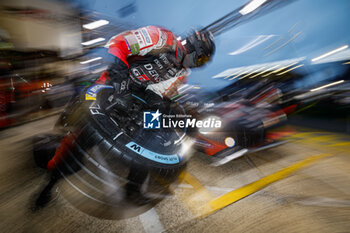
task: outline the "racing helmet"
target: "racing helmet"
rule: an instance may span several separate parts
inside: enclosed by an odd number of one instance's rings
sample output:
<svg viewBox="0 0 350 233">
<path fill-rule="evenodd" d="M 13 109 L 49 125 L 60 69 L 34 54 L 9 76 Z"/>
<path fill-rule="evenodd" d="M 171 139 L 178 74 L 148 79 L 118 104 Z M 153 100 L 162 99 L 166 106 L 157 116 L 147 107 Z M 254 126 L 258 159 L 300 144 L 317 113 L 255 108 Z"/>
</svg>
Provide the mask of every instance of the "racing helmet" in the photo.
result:
<svg viewBox="0 0 350 233">
<path fill-rule="evenodd" d="M 208 62 L 209 62 L 215 51 L 215 45 L 212 33 L 210 31 L 198 32 L 200 31 L 195 31 L 192 33 L 186 38 L 182 41 L 186 53 L 183 60 L 183 65 L 190 68 L 193 67 L 198 67 L 202 66 Z"/>
</svg>

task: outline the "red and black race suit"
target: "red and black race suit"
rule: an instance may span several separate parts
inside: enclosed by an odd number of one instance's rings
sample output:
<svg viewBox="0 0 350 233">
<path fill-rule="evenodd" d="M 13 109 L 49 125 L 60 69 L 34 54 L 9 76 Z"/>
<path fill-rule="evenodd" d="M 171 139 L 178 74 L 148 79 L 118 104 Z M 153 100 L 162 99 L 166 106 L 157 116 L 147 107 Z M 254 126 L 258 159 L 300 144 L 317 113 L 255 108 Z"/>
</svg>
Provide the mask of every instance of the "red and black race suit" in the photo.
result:
<svg viewBox="0 0 350 233">
<path fill-rule="evenodd" d="M 97 83 L 105 83 L 106 80 L 113 79 L 118 79 L 118 77 L 113 77 L 113 74 L 123 70 L 128 70 L 129 75 L 135 84 L 153 92 L 162 97 L 164 96 L 171 97 L 177 93 L 177 87 L 183 83 L 189 71 L 181 65 L 184 54 L 184 49 L 180 42 L 172 32 L 164 28 L 155 26 L 149 26 L 126 32 L 124 32 L 111 38 L 107 45 L 109 49 L 108 52 L 115 56 L 117 60 L 111 67 L 113 67 L 104 72 L 101 77 L 97 80 Z"/>
</svg>

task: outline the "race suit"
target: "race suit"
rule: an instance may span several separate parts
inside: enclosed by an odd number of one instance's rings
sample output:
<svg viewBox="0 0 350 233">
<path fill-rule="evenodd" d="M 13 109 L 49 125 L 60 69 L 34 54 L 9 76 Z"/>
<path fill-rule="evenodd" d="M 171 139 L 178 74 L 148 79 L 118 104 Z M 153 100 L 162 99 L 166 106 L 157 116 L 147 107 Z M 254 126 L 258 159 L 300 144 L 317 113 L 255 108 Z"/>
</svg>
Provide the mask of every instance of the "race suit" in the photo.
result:
<svg viewBox="0 0 350 233">
<path fill-rule="evenodd" d="M 181 43 L 172 32 L 164 28 L 156 26 L 149 26 L 138 29 L 124 32 L 111 38 L 107 44 L 109 53 L 115 56 L 115 61 L 101 76 L 95 83 L 104 84 L 107 82 L 116 82 L 120 83 L 125 80 L 120 80 L 120 72 L 126 72 L 131 79 L 131 83 L 132 89 L 137 89 L 143 91 L 151 91 L 161 97 L 165 96 L 170 98 L 177 94 L 177 89 L 185 80 L 189 73 L 189 70 L 182 66 L 182 62 L 185 52 Z M 122 83 L 121 90 L 126 86 Z"/>
</svg>

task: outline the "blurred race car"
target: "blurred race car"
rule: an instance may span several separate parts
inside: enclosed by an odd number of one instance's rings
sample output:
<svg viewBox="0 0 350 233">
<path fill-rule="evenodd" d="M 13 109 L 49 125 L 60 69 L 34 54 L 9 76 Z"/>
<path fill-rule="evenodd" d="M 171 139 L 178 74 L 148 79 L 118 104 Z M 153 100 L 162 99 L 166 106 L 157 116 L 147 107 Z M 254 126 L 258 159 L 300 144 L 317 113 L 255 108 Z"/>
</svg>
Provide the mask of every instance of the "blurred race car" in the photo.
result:
<svg viewBox="0 0 350 233">
<path fill-rule="evenodd" d="M 285 106 L 284 108 L 279 105 L 279 101 L 282 94 L 280 89 L 271 86 L 255 92 L 259 94 L 241 96 L 230 99 L 223 98 L 219 98 L 220 100 L 224 99 L 224 101 L 218 101 L 218 97 L 214 102 L 202 104 L 197 110 L 198 117 L 202 119 L 213 118 L 221 120 L 222 124 L 220 129 L 205 130 L 200 129 L 193 135 L 194 146 L 196 149 L 216 158 L 213 165 L 216 166 L 222 165 L 245 154 L 265 149 L 279 145 L 285 142 L 284 138 L 292 134 L 294 131 L 285 127 L 281 127 L 285 122 L 288 114 L 292 112 L 296 109 L 297 105 Z"/>
</svg>

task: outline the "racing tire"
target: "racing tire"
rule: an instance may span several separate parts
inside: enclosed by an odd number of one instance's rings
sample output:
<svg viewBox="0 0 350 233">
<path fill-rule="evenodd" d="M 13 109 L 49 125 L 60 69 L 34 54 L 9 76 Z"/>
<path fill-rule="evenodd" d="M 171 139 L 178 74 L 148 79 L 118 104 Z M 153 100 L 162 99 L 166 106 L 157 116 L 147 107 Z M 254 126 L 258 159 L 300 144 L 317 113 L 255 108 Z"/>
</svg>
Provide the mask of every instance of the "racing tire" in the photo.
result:
<svg viewBox="0 0 350 233">
<path fill-rule="evenodd" d="M 172 154 L 166 155 L 153 138 L 146 138 L 142 136 L 132 138 L 122 132 L 112 119 L 106 115 L 98 114 L 91 114 L 91 111 L 88 118 L 90 118 L 81 131 L 80 135 L 77 140 L 77 143 L 83 152 L 87 152 L 91 157 L 89 158 L 100 163 L 98 166 L 107 166 L 112 167 L 113 170 L 120 169 L 121 164 L 128 168 L 132 168 L 142 173 L 149 173 L 157 179 L 159 178 L 169 184 L 176 180 L 181 172 L 186 166 L 186 161 L 179 157 L 174 156 L 177 152 L 175 147 Z M 156 161 L 142 156 L 138 151 L 145 150 L 154 152 L 165 161 L 162 162 L 160 159 Z M 169 164 L 170 160 L 177 160 L 179 161 Z M 155 134 L 158 132 L 146 132 L 146 134 Z M 118 164 L 115 169 L 113 169 L 113 164 Z M 96 157 L 100 155 L 100 159 Z"/>
<path fill-rule="evenodd" d="M 147 177 L 147 182 L 149 189 L 144 192 L 161 196 L 170 193 L 168 189 L 171 184 L 178 180 L 180 173 L 185 169 L 187 160 L 185 156 L 179 154 L 179 145 L 172 145 L 175 143 L 170 143 L 166 146 L 162 145 L 161 141 L 164 140 L 158 137 L 159 131 L 155 130 L 141 130 L 132 137 L 123 132 L 123 126 L 117 124 L 116 121 L 105 112 L 100 101 L 101 97 L 94 101 L 77 101 L 77 111 L 84 111 L 77 114 L 74 109 L 70 110 L 66 117 L 61 119 L 60 125 L 65 126 L 67 132 L 73 132 L 68 122 L 69 116 L 78 115 L 84 115 L 84 119 L 80 119 L 80 122 L 75 121 L 73 128 L 78 131 L 75 146 L 70 153 L 73 161 L 79 166 L 84 168 L 79 170 L 81 177 L 87 177 L 89 180 L 89 187 L 80 181 L 74 184 L 86 193 L 90 192 L 86 189 L 90 189 L 96 187 L 100 188 L 107 185 L 112 186 L 114 185 L 111 179 L 104 180 L 105 177 L 111 177 L 122 181 L 124 185 L 132 183 L 135 186 L 141 186 Z M 70 171 L 75 170 L 70 168 L 72 162 L 65 162 L 65 166 Z M 140 152 L 149 152 L 146 156 Z"/>
</svg>

